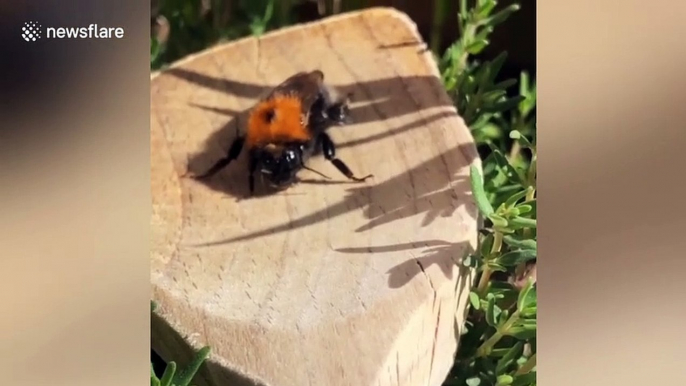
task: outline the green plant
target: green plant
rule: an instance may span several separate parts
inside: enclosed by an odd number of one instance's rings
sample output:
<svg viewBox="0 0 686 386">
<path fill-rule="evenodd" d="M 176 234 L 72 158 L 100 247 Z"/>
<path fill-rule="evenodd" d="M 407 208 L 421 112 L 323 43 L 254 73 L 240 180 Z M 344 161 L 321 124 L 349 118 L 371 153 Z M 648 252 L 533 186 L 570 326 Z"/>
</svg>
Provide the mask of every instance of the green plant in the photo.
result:
<svg viewBox="0 0 686 386">
<path fill-rule="evenodd" d="M 536 384 L 536 336 L 537 298 L 534 272 L 537 255 L 536 228 L 536 166 L 535 123 L 536 87 L 525 71 L 520 76 L 518 94 L 509 98 L 508 91 L 518 83 L 514 78 L 495 82 L 506 59 L 506 53 L 502 53 L 492 60 L 481 63 L 471 58 L 489 45 L 488 37 L 496 25 L 505 21 L 520 5 L 514 4 L 493 14 L 497 4 L 494 0 L 477 0 L 470 5 L 467 0 L 461 0 L 458 18 L 462 36 L 448 49 L 440 60 L 441 72 L 446 89 L 454 100 L 459 112 L 471 130 L 478 146 L 485 146 L 488 154 L 482 161 L 483 175 L 475 165 L 469 169 L 472 190 L 480 215 L 489 225 L 480 231 L 479 246 L 475 252 L 463 259 L 463 264 L 475 268 L 480 275 L 469 296 L 470 308 L 453 369 L 444 385 L 465 385 L 528 386 Z"/>
<path fill-rule="evenodd" d="M 173 361 L 168 362 L 161 378 L 158 378 L 154 371 L 152 363 L 151 364 L 151 386 L 188 386 L 199 369 L 210 353 L 210 347 L 206 346 L 199 350 L 187 367 L 177 372 L 177 364 Z M 157 306 L 155 302 L 151 300 L 151 312 L 154 312 Z"/>
<path fill-rule="evenodd" d="M 159 0 L 159 8 L 154 13 L 156 26 L 151 37 L 151 70 L 162 69 L 167 64 L 188 55 L 201 50 L 220 41 L 231 40 L 250 35 L 260 35 L 270 30 L 289 23 L 290 1 L 264 0 L 235 0 L 231 1 L 217 0 Z M 278 3 L 280 5 L 279 12 L 275 9 Z"/>
</svg>

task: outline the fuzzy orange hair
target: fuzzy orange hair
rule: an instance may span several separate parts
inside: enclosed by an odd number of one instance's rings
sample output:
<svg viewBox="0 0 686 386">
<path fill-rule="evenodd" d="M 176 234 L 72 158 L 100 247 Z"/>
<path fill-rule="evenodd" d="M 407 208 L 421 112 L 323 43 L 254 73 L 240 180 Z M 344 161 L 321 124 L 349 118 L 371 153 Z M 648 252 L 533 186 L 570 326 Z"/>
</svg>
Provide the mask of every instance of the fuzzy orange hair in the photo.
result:
<svg viewBox="0 0 686 386">
<path fill-rule="evenodd" d="M 246 142 L 249 147 L 262 146 L 272 143 L 277 144 L 289 141 L 306 141 L 310 139 L 311 135 L 302 121 L 302 104 L 300 99 L 294 96 L 286 95 L 277 95 L 272 98 L 258 103 L 252 111 L 248 120 L 248 128 L 246 138 Z"/>
</svg>

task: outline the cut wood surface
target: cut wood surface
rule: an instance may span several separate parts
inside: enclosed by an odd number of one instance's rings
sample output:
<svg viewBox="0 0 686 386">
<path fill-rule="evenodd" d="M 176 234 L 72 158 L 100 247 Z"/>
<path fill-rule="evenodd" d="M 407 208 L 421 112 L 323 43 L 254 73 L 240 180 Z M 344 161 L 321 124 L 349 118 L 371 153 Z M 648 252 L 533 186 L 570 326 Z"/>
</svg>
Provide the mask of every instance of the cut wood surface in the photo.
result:
<svg viewBox="0 0 686 386">
<path fill-rule="evenodd" d="M 159 305 L 152 325 L 152 346 L 164 359 L 186 364 L 193 350 L 209 344 L 213 354 L 195 379 L 197 385 L 350 386 L 393 385 L 440 386 L 450 370 L 464 318 L 472 273 L 460 265 L 461 257 L 476 245 L 476 208 L 470 192 L 469 164 L 479 163 L 472 137 L 442 87 L 434 61 L 409 18 L 393 9 L 373 8 L 221 45 L 180 61 L 151 77 L 151 185 L 153 201 L 151 268 L 153 298 Z M 226 153 L 238 129 L 244 130 L 246 112 L 265 92 L 297 71 L 323 70 L 327 83 L 353 93 L 351 111 L 354 124 L 329 131 L 338 146 L 337 154 L 357 175 L 375 175 L 364 183 L 350 182 L 322 157 L 313 158 L 310 167 L 330 177 L 329 181 L 307 170 L 300 173 L 301 182 L 282 192 L 248 198 L 246 154 L 207 182 L 181 177 L 188 172 L 201 173 Z"/>
</svg>

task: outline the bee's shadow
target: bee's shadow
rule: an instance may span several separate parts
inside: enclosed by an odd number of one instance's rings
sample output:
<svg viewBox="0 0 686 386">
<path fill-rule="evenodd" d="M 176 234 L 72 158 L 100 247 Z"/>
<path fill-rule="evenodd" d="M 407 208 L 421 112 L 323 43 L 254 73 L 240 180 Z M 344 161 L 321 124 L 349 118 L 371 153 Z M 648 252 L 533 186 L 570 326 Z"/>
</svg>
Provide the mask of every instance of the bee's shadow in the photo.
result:
<svg viewBox="0 0 686 386">
<path fill-rule="evenodd" d="M 353 105 L 362 102 L 362 106 L 353 106 L 350 111 L 352 126 L 340 127 L 336 130 L 351 130 L 356 125 L 376 121 L 381 122 L 388 119 L 435 107 L 447 107 L 447 110 L 434 113 L 398 127 L 394 127 L 382 133 L 336 144 L 337 149 L 373 142 L 427 125 L 434 121 L 456 115 L 452 101 L 446 96 L 438 79 L 432 76 L 413 76 L 409 77 L 394 77 L 350 84 L 332 85 L 342 94 L 351 94 Z M 250 105 L 243 110 L 228 109 L 218 106 L 190 102 L 189 106 L 227 117 L 227 121 L 209 136 L 198 153 L 188 155 L 185 178 L 203 174 L 215 163 L 226 155 L 238 133 L 244 132 L 249 112 Z M 181 68 L 172 68 L 165 71 L 165 75 L 170 75 L 199 86 L 241 98 L 252 99 L 253 103 L 276 85 L 263 86 L 255 84 L 209 76 Z M 237 159 L 211 177 L 196 180 L 211 189 L 241 199 L 249 198 L 247 159 L 247 152 L 245 148 Z M 301 179 L 300 183 L 319 184 L 344 184 L 355 183 L 325 172 L 331 179 L 320 177 Z M 276 191 L 261 183 L 258 172 L 255 179 L 255 191 L 252 197 L 261 197 L 273 194 L 288 194 L 287 191 Z M 413 94 L 429 93 L 432 97 L 421 99 L 415 99 Z"/>
<path fill-rule="evenodd" d="M 239 199 L 249 198 L 247 147 L 242 150 L 238 158 L 225 167 L 210 176 L 199 178 L 194 176 L 202 176 L 219 160 L 227 156 L 228 151 L 240 130 L 242 131 L 241 122 L 246 122 L 249 110 L 239 112 L 223 113 L 233 116 L 226 124 L 212 134 L 205 142 L 201 151 L 188 156 L 187 171 L 183 178 L 193 179 L 205 185 L 212 190 L 221 192 Z M 258 197 L 268 195 L 272 193 L 264 187 L 256 174 L 256 188 L 253 196 Z M 196 107 L 203 108 L 201 105 Z"/>
</svg>

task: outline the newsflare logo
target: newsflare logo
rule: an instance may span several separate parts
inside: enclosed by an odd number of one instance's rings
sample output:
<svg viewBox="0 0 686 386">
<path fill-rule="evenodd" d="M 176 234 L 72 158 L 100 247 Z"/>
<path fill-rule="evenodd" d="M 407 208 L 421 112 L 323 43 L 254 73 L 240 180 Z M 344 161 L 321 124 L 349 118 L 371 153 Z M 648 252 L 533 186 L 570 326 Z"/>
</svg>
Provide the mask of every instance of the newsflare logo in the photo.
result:
<svg viewBox="0 0 686 386">
<path fill-rule="evenodd" d="M 124 29 L 120 27 L 101 27 L 96 24 L 91 24 L 87 27 L 49 27 L 45 28 L 45 38 L 52 39 L 68 39 L 72 38 L 89 39 L 95 38 L 98 39 L 109 39 L 113 38 L 120 39 L 124 37 Z M 22 28 L 22 38 L 28 42 L 34 42 L 43 37 L 43 26 L 34 20 L 29 22 L 25 22 Z"/>
<path fill-rule="evenodd" d="M 25 22 L 22 31 L 22 36 L 25 41 L 35 41 L 40 38 L 42 34 L 41 25 L 36 22 Z"/>
</svg>

